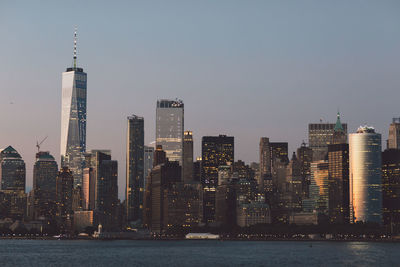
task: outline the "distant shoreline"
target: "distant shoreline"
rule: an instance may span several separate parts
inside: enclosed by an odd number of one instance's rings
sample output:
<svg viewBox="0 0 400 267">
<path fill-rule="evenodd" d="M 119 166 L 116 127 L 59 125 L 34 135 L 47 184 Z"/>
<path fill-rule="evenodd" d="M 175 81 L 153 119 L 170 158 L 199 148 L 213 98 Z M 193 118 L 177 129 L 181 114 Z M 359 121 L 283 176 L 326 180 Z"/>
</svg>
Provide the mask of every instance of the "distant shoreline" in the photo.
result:
<svg viewBox="0 0 400 267">
<path fill-rule="evenodd" d="M 272 241 L 288 241 L 292 242 L 296 241 L 301 242 L 367 242 L 390 243 L 400 243 L 400 239 L 337 239 L 300 239 L 280 238 L 272 239 L 248 238 L 250 239 L 242 238 L 231 238 L 209 239 L 197 239 L 175 238 L 164 238 L 160 239 L 150 238 L 136 238 L 138 239 L 130 238 L 62 238 L 62 239 L 51 237 L 0 237 L 0 243 L 2 239 L 3 240 L 47 240 L 76 241 L 80 240 L 89 241 L 115 241 L 122 240 L 141 241 L 218 241 L 222 242 L 227 241 Z"/>
</svg>

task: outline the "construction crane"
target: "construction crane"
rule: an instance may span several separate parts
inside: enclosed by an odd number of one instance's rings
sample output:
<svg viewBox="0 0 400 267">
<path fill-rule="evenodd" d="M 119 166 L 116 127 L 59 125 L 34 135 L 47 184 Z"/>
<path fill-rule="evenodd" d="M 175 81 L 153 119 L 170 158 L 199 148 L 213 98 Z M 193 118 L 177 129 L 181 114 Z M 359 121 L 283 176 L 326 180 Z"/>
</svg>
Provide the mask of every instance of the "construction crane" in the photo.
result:
<svg viewBox="0 0 400 267">
<path fill-rule="evenodd" d="M 38 150 L 38 154 L 40 151 L 40 145 L 42 145 L 42 143 L 49 137 L 47 136 L 39 143 L 37 140 L 36 146 Z"/>
</svg>

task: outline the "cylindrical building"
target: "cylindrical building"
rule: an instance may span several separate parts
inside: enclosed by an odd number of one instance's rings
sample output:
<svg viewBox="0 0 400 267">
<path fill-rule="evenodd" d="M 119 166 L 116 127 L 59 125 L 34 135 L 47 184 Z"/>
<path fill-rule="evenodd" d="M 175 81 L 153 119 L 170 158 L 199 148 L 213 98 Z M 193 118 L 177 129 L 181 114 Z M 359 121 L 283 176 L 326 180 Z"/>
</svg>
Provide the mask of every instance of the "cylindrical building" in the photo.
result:
<svg viewBox="0 0 400 267">
<path fill-rule="evenodd" d="M 374 128 L 365 126 L 358 128 L 357 133 L 349 134 L 349 154 L 350 176 L 350 220 L 352 223 L 359 222 L 371 222 L 382 223 L 382 193 L 381 170 L 381 134 L 375 133 Z"/>
</svg>

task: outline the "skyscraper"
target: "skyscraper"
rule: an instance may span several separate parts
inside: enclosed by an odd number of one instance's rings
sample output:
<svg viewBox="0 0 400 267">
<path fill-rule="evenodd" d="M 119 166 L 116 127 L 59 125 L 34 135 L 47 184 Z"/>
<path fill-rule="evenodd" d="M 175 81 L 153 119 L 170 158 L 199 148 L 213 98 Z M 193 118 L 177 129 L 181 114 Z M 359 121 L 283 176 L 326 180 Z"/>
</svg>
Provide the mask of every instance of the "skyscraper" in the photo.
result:
<svg viewBox="0 0 400 267">
<path fill-rule="evenodd" d="M 12 146 L 8 146 L 7 148 L 3 149 L 0 153 L 0 190 L 3 190 L 19 192 L 25 192 L 26 172 L 25 163 L 20 155 Z"/>
<path fill-rule="evenodd" d="M 184 132 L 183 151 L 183 182 L 185 183 L 189 183 L 193 181 L 193 138 L 192 131 L 186 131 Z"/>
<path fill-rule="evenodd" d="M 343 224 L 344 223 L 349 223 L 350 216 L 349 199 L 349 146 L 346 142 L 341 144 L 334 144 L 328 145 L 328 153 L 329 175 L 329 218 L 331 223 Z"/>
<path fill-rule="evenodd" d="M 170 100 L 162 99 L 157 101 L 156 118 L 156 146 L 161 145 L 163 150 L 164 150 L 169 161 L 178 161 L 182 167 L 183 146 L 184 126 L 184 105 L 182 100 Z"/>
<path fill-rule="evenodd" d="M 335 130 L 339 133 L 344 133 L 335 137 L 335 139 L 339 138 L 347 138 L 347 123 L 342 124 L 340 121 L 340 115 L 338 112 L 337 117 L 337 123 L 322 123 L 324 122 L 316 123 L 312 123 L 308 125 L 309 133 L 309 146 L 313 151 L 313 161 L 325 160 L 328 152 L 328 145 L 332 143 Z M 336 142 L 339 143 L 344 143 L 342 142 Z"/>
<path fill-rule="evenodd" d="M 218 167 L 222 165 L 227 165 L 229 162 L 234 163 L 234 137 L 223 135 L 217 136 L 204 136 L 202 139 L 202 153 L 201 176 L 202 183 L 204 190 L 203 198 L 204 202 L 203 210 L 204 214 L 203 218 L 206 223 L 211 223 L 215 221 L 215 195 L 216 187 L 218 184 Z"/>
<path fill-rule="evenodd" d="M 33 174 L 33 181 L 34 203 L 34 218 L 38 218 L 42 216 L 48 219 L 52 218 L 55 214 L 56 192 L 56 179 L 58 172 L 58 166 L 53 156 L 51 156 L 49 152 L 38 152 L 36 155 L 36 161 L 34 165 Z"/>
<path fill-rule="evenodd" d="M 382 191 L 381 168 L 381 134 L 376 133 L 374 128 L 366 126 L 358 128 L 357 133 L 349 134 L 349 153 L 350 175 L 350 221 L 353 223 L 362 221 L 365 222 L 371 222 L 382 223 Z"/>
<path fill-rule="evenodd" d="M 84 156 L 83 154 L 86 150 L 86 117 L 87 95 L 87 75 L 82 68 L 77 67 L 76 38 L 76 32 L 75 30 L 74 39 L 74 54 L 73 58 L 74 62 L 72 67 L 67 68 L 65 72 L 62 73 L 62 99 L 61 122 L 61 146 L 60 150 L 61 156 L 61 166 L 65 166 L 70 169 L 74 178 L 74 186 L 82 185 L 82 179 L 84 164 Z"/>
<path fill-rule="evenodd" d="M 259 148 L 260 164 L 260 173 L 258 183 L 260 189 L 263 189 L 264 183 L 264 179 L 271 177 L 271 155 L 269 142 L 269 138 L 265 137 L 261 137 L 260 140 Z"/>
<path fill-rule="evenodd" d="M 389 149 L 400 149 L 400 118 L 393 118 L 393 120 L 389 128 L 389 135 L 387 147 Z"/>
<path fill-rule="evenodd" d="M 8 217 L 19 220 L 23 219 L 26 213 L 26 196 L 25 192 L 26 176 L 26 172 L 25 163 L 20 155 L 12 146 L 9 146 L 1 151 L 0 152 L 0 191 L 4 198 L 1 204 L 6 209 L 1 212 L 0 217 Z"/>
<path fill-rule="evenodd" d="M 74 179 L 72 174 L 67 167 L 63 167 L 59 172 L 56 179 L 56 201 L 57 209 L 56 214 L 58 225 L 60 228 L 61 232 L 66 232 L 71 231 L 72 227 L 72 221 L 73 211 L 72 207 L 73 197 L 73 187 Z"/>
<path fill-rule="evenodd" d="M 147 178 L 151 171 L 153 167 L 154 153 L 154 147 L 152 146 L 144 146 L 144 188 L 146 188 Z"/>
<path fill-rule="evenodd" d="M 127 144 L 126 173 L 126 213 L 128 222 L 141 221 L 142 219 L 143 205 L 144 189 L 144 118 L 133 115 L 128 117 Z"/>
</svg>

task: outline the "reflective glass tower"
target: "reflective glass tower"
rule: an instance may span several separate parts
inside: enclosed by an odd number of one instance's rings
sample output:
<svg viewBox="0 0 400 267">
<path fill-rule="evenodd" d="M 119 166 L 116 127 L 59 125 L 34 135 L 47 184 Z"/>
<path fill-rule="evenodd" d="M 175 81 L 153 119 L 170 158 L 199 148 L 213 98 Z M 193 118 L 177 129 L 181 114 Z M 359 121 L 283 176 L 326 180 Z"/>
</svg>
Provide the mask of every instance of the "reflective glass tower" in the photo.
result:
<svg viewBox="0 0 400 267">
<path fill-rule="evenodd" d="M 381 168 L 381 134 L 375 133 L 374 128 L 365 126 L 358 128 L 357 133 L 349 134 L 349 154 L 350 176 L 350 222 L 372 222 L 381 223 L 382 219 L 382 191 Z"/>
<path fill-rule="evenodd" d="M 61 156 L 61 165 L 69 168 L 71 171 L 74 178 L 74 186 L 82 186 L 82 179 L 84 164 L 84 156 L 83 154 L 86 150 L 86 116 L 87 94 L 87 75 L 82 68 L 78 68 L 76 62 L 77 58 L 76 53 L 76 32 L 75 30 L 74 41 L 74 46 L 73 67 L 67 68 L 66 72 L 62 72 L 62 100 L 61 123 L 61 146 L 60 150 Z"/>
<path fill-rule="evenodd" d="M 163 150 L 164 150 L 169 161 L 178 161 L 182 167 L 183 148 L 184 126 L 184 105 L 182 100 L 167 100 L 163 99 L 157 101 L 156 118 L 156 145 L 161 145 Z"/>
</svg>

